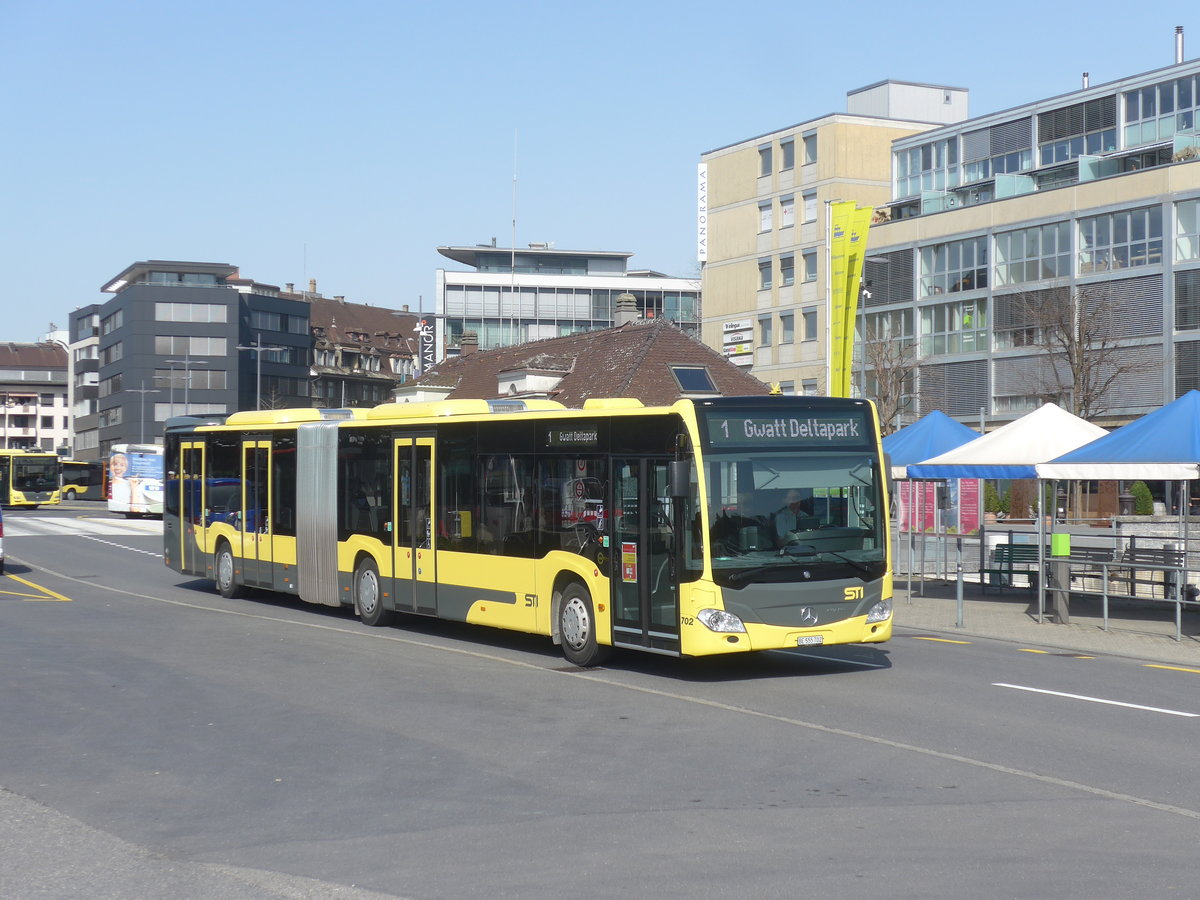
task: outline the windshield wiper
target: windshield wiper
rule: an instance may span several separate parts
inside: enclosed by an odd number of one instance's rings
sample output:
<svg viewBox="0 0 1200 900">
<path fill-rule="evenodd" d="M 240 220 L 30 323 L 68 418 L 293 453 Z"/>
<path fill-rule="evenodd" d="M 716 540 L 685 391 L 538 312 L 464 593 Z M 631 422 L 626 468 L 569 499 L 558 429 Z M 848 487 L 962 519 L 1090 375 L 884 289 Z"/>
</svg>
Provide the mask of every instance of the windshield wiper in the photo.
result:
<svg viewBox="0 0 1200 900">
<path fill-rule="evenodd" d="M 788 543 L 779 552 L 780 557 L 786 555 L 790 556 L 797 555 L 791 547 L 797 547 L 801 555 L 817 557 L 824 555 L 831 556 L 850 565 L 866 574 L 870 574 L 871 570 L 869 566 L 838 551 L 827 549 L 820 549 L 810 544 Z"/>
<path fill-rule="evenodd" d="M 742 571 L 733 572 L 728 575 L 728 580 L 732 586 L 747 581 L 753 578 L 764 573 L 769 572 L 778 571 L 791 565 L 801 565 L 797 563 L 791 564 L 777 564 L 761 566 Z"/>
<path fill-rule="evenodd" d="M 871 570 L 868 565 L 858 560 L 855 560 L 837 551 L 830 550 L 821 551 L 838 559 L 867 574 L 870 574 Z"/>
</svg>

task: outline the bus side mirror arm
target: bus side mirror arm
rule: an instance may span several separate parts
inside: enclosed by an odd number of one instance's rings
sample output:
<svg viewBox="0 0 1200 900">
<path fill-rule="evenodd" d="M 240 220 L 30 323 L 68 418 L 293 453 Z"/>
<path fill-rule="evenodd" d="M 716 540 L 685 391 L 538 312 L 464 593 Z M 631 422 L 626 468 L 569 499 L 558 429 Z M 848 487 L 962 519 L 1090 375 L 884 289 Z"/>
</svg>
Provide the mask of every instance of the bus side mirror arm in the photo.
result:
<svg viewBox="0 0 1200 900">
<path fill-rule="evenodd" d="M 690 493 L 691 468 L 689 460 L 675 460 L 668 463 L 668 495 L 674 499 L 683 499 L 688 497 Z"/>
</svg>

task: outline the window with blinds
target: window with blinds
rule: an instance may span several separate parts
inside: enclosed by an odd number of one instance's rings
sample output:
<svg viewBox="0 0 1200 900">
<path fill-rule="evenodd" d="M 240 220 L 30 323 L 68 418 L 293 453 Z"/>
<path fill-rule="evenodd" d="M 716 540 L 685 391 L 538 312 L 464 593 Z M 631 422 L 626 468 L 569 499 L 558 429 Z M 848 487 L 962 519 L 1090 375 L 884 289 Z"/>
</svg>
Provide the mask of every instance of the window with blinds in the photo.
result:
<svg viewBox="0 0 1200 900">
<path fill-rule="evenodd" d="M 979 415 L 980 408 L 989 408 L 990 393 L 987 360 L 973 360 L 939 365 L 922 365 L 918 369 L 920 413 L 924 415 L 936 409 L 952 417 L 974 417 Z"/>
</svg>

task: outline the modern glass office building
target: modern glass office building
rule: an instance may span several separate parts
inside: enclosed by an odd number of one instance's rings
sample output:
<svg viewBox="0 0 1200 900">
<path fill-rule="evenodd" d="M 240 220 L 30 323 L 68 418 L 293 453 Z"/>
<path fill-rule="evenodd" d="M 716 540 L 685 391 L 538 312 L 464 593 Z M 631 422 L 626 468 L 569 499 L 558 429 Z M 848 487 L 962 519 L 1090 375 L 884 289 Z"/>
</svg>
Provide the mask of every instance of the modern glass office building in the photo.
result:
<svg viewBox="0 0 1200 900">
<path fill-rule="evenodd" d="M 633 253 L 605 251 L 564 251 L 537 243 L 521 250 L 487 245 L 437 248 L 441 255 L 471 270 L 437 270 L 437 359 L 458 354 L 464 332 L 475 332 L 480 349 L 490 349 L 614 326 L 617 297 L 625 292 L 634 295 L 641 319 L 666 318 L 690 333 L 698 334 L 700 315 L 700 280 L 672 277 L 657 272 L 628 270 L 628 261 Z"/>
</svg>

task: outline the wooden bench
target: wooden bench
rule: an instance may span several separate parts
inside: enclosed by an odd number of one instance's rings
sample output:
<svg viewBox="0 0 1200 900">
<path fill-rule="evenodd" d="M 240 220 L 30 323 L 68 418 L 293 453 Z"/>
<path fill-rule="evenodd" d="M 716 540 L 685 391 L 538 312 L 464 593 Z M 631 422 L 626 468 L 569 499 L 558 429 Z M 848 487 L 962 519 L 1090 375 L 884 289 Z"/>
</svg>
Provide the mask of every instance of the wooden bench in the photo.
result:
<svg viewBox="0 0 1200 900">
<path fill-rule="evenodd" d="M 1149 548 L 1130 546 L 1120 557 L 1120 568 L 1110 567 L 1110 572 L 1115 572 L 1114 581 L 1119 581 L 1125 588 L 1122 593 L 1130 597 L 1141 599 L 1173 599 L 1179 573 L 1167 567 L 1179 569 L 1184 565 L 1184 555 L 1181 550 L 1166 548 Z M 1143 568 L 1148 565 L 1161 568 Z"/>
<path fill-rule="evenodd" d="M 1002 543 L 993 547 L 990 563 L 981 568 L 980 575 L 981 591 L 986 592 L 988 587 L 996 587 L 1002 591 L 1006 587 L 1017 587 L 1013 580 L 1017 575 L 1026 578 L 1026 589 L 1036 589 L 1038 582 L 1038 548 L 1037 544 Z"/>
</svg>

